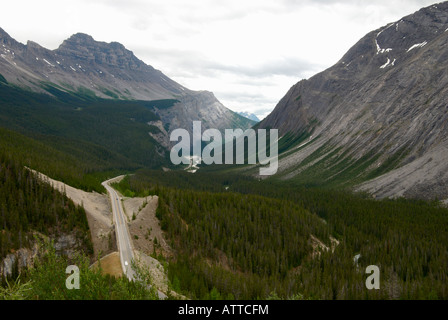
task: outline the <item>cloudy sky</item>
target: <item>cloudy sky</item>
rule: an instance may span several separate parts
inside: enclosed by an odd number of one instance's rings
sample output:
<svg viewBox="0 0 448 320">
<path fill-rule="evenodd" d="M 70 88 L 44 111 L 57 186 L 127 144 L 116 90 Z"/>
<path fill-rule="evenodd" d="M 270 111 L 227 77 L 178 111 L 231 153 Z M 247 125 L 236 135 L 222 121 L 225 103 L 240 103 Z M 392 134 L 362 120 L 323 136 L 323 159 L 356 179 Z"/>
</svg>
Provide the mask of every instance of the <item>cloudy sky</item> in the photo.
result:
<svg viewBox="0 0 448 320">
<path fill-rule="evenodd" d="M 212 91 L 223 104 L 234 111 L 249 111 L 262 118 L 269 113 L 292 85 L 321 71 L 337 62 L 348 49 L 367 33 L 427 6 L 441 1 L 424 0 L 202 0 L 15 0 L 2 3 L 0 26 L 17 40 L 23 43 L 30 39 L 50 49 L 56 49 L 62 41 L 77 32 L 89 33 L 97 40 L 106 42 L 117 41 L 123 44 L 143 61 L 162 71 L 174 80 L 191 89 Z"/>
</svg>

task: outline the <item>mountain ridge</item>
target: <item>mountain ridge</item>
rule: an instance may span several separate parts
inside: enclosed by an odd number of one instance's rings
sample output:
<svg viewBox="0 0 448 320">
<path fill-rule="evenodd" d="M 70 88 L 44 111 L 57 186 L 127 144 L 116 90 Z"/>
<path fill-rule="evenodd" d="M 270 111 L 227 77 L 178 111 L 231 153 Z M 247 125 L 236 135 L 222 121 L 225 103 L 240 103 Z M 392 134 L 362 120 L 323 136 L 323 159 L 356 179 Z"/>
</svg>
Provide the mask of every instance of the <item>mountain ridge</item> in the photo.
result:
<svg viewBox="0 0 448 320">
<path fill-rule="evenodd" d="M 60 46 L 54 50 L 47 49 L 30 39 L 25 46 L 14 39 L 2 29 L 0 33 L 0 39 L 3 47 L 2 60 L 9 62 L 10 66 L 2 65 L 3 76 L 10 82 L 20 84 L 14 77 L 20 77 L 22 81 L 29 82 L 20 72 L 15 72 L 14 67 L 24 66 L 28 68 L 30 73 L 34 74 L 36 79 L 52 82 L 66 90 L 72 90 L 79 86 L 84 86 L 102 98 L 115 98 L 117 97 L 107 93 L 100 85 L 104 85 L 107 89 L 122 91 L 121 95 L 117 92 L 118 98 L 148 100 L 171 98 L 187 89 L 168 78 L 163 73 L 140 60 L 129 50 L 117 42 L 108 43 L 96 41 L 89 35 L 82 33 L 77 33 L 62 42 Z M 132 86 L 131 91 L 127 92 L 122 88 L 123 84 L 119 80 L 134 80 L 126 85 L 129 87 L 136 83 L 151 82 L 144 92 L 139 86 Z M 131 70 L 138 73 L 130 75 L 125 72 Z M 83 74 L 89 79 L 82 79 Z M 33 89 L 39 89 L 32 86 Z"/>
<path fill-rule="evenodd" d="M 279 178 L 323 185 L 356 185 L 372 179 L 360 188 L 369 191 L 377 197 L 404 196 L 429 198 L 438 197 L 448 197 L 448 186 L 447 166 L 444 162 L 443 155 L 448 142 L 447 112 L 448 84 L 447 64 L 448 50 L 448 1 L 421 10 L 400 20 L 370 32 L 360 40 L 333 66 L 307 80 L 303 80 L 294 85 L 280 101 L 272 113 L 259 124 L 261 128 L 278 128 L 281 138 L 290 135 L 303 138 L 284 153 L 279 164 Z M 400 173 L 403 167 L 407 168 L 406 173 Z"/>
<path fill-rule="evenodd" d="M 254 124 L 222 105 L 211 92 L 203 91 L 192 91 L 169 78 L 160 71 L 138 59 L 133 53 L 118 42 L 108 43 L 94 40 L 93 36 L 83 33 L 77 33 L 62 42 L 60 46 L 54 50 L 47 49 L 32 41 L 28 41 L 26 45 L 20 43 L 15 40 L 4 30 L 0 28 L 0 73 L 7 83 L 32 91 L 52 95 L 52 89 L 93 98 L 149 101 L 167 99 L 174 99 L 178 101 L 173 109 L 187 110 L 187 116 L 180 118 L 171 110 L 158 110 L 158 114 L 168 122 L 173 129 L 175 124 L 189 131 L 193 120 L 203 120 L 205 129 L 214 128 L 220 129 L 231 128 L 236 124 L 244 130 Z"/>
</svg>

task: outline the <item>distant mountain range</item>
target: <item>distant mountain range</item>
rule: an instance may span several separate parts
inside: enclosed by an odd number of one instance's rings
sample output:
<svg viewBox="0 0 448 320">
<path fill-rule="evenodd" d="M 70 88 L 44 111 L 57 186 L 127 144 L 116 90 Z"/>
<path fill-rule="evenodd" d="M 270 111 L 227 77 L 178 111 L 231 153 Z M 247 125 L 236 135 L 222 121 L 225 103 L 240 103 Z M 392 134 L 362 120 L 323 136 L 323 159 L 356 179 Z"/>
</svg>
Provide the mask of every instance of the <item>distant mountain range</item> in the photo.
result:
<svg viewBox="0 0 448 320">
<path fill-rule="evenodd" d="M 0 149 L 13 154 L 27 166 L 79 188 L 101 191 L 100 175 L 90 174 L 114 170 L 135 170 L 139 168 L 169 168 L 173 166 L 169 157 L 169 149 L 175 142 L 170 142 L 170 133 L 177 128 L 185 128 L 191 133 L 193 121 L 201 121 L 203 130 L 210 128 L 220 129 L 235 128 L 248 129 L 256 123 L 224 107 L 210 91 L 193 91 L 175 82 L 159 71 L 141 61 L 121 44 L 98 42 L 89 35 L 78 33 L 63 42 L 57 50 L 49 50 L 29 40 L 26 45 L 17 42 L 0 28 L 0 137 Z"/>
<path fill-rule="evenodd" d="M 228 109 L 219 102 L 211 92 L 203 91 L 192 91 L 172 80 L 159 71 L 141 61 L 121 44 L 116 42 L 108 43 L 96 41 L 89 35 L 80 33 L 74 35 L 65 41 L 55 50 L 49 50 L 32 41 L 28 41 L 26 45 L 16 41 L 0 28 L 0 78 L 5 82 L 34 92 L 51 94 L 54 89 L 80 96 L 88 96 L 108 99 L 129 100 L 142 100 L 146 101 L 166 99 L 174 99 L 178 101 L 172 108 L 155 110 L 162 120 L 164 125 L 169 131 L 176 128 L 191 129 L 193 120 L 202 120 L 204 129 L 209 128 L 248 128 L 254 123 Z"/>
<path fill-rule="evenodd" d="M 279 102 L 273 112 L 260 123 L 248 113 L 235 113 L 223 106 L 211 92 L 189 90 L 140 60 L 121 44 L 99 42 L 85 34 L 76 34 L 64 41 L 57 50 L 48 50 L 31 41 L 25 45 L 16 41 L 0 28 L 0 88 L 9 96 L 20 96 L 20 107 L 28 98 L 21 90 L 58 98 L 65 106 L 72 96 L 85 101 L 102 99 L 125 102 L 155 101 L 132 106 L 132 117 L 120 111 L 123 106 L 115 106 L 120 112 L 113 114 L 122 121 L 131 119 L 150 125 L 149 134 L 155 141 L 154 147 L 162 157 L 170 145 L 169 133 L 178 127 L 191 130 L 192 122 L 198 120 L 203 122 L 203 129 L 212 128 L 278 128 L 281 137 L 279 145 L 280 157 L 277 179 L 313 186 L 336 186 L 368 191 L 377 198 L 396 196 L 448 199 L 448 24 L 448 1 L 421 10 L 369 33 L 356 44 L 332 67 L 308 79 L 296 83 Z M 14 114 L 16 108 L 5 104 L 1 112 L 0 123 L 11 130 L 18 126 L 26 135 L 35 134 L 61 133 L 57 123 L 63 119 L 64 113 L 53 112 L 54 120 L 35 124 L 35 119 L 21 116 L 33 114 L 29 107 L 20 114 Z M 96 143 L 110 150 L 115 142 L 98 138 Z M 128 147 L 124 139 L 116 151 L 120 156 Z M 144 160 L 134 156 L 135 166 L 147 164 Z M 88 104 L 76 101 L 77 110 L 82 110 Z M 105 105 L 102 101 L 95 111 L 96 117 Z M 87 123 L 79 114 L 72 114 L 81 123 Z M 140 147 L 135 143 L 132 154 L 138 155 Z M 40 108 L 45 111 L 45 104 L 39 103 Z M 115 161 L 122 163 L 117 154 Z M 140 138 L 145 127 L 138 132 Z M 150 163 L 162 163 L 151 159 Z M 75 135 L 67 138 L 80 139 Z M 42 100 L 33 96 L 33 101 Z"/>
<path fill-rule="evenodd" d="M 268 117 L 259 124 L 260 128 L 278 128 L 281 136 L 280 144 L 282 152 L 278 177 L 312 185 L 356 186 L 356 189 L 370 191 L 375 197 L 398 196 L 444 199 L 448 196 L 448 1 L 421 10 L 369 33 L 348 51 L 337 64 L 307 80 L 302 80 L 291 88 Z"/>
<path fill-rule="evenodd" d="M 247 112 L 236 112 L 240 115 L 246 118 L 256 122 L 260 122 L 260 120 L 255 114 Z"/>
</svg>

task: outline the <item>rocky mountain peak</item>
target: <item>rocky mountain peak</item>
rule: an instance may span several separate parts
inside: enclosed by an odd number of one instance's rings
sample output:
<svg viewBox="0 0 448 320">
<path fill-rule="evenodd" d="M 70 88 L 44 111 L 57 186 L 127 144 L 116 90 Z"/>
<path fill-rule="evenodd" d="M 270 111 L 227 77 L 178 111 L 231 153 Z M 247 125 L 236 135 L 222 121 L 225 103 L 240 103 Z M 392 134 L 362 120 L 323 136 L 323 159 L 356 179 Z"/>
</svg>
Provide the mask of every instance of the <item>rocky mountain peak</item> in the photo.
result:
<svg viewBox="0 0 448 320">
<path fill-rule="evenodd" d="M 273 112 L 260 124 L 260 128 L 278 128 L 281 136 L 288 134 L 298 137 L 308 136 L 299 152 L 293 152 L 279 165 L 279 174 L 289 178 L 300 176 L 302 171 L 307 171 L 307 179 L 314 174 L 314 180 L 333 181 L 348 179 L 358 180 L 378 178 L 364 188 L 379 197 L 394 196 L 448 197 L 448 166 L 445 159 L 448 146 L 447 106 L 448 86 L 448 2 L 444 2 L 423 9 L 369 33 L 351 48 L 337 64 L 318 74 L 293 86 L 280 101 Z M 307 166 L 307 159 L 319 159 Z"/>
<path fill-rule="evenodd" d="M 29 40 L 28 40 L 26 45 L 28 49 L 43 50 L 48 50 L 46 49 L 37 43 L 33 41 Z"/>
<path fill-rule="evenodd" d="M 0 39 L 6 38 L 10 38 L 9 34 L 1 28 L 0 29 Z"/>
<path fill-rule="evenodd" d="M 160 109 L 156 112 L 164 122 L 172 128 L 190 128 L 193 121 L 202 120 L 210 127 L 217 128 L 249 128 L 254 123 L 237 115 L 222 105 L 211 92 L 189 90 L 171 79 L 158 70 L 138 59 L 133 53 L 118 42 L 109 43 L 97 41 L 90 35 L 83 33 L 77 33 L 68 38 L 55 50 L 49 50 L 31 41 L 24 45 L 17 42 L 1 30 L 0 35 L 0 72 L 2 83 L 14 85 L 33 91 L 53 95 L 55 91 L 65 91 L 74 95 L 89 99 L 93 96 L 105 99 L 134 100 L 144 100 L 148 101 L 168 99 L 176 101 L 173 106 Z"/>
<path fill-rule="evenodd" d="M 418 52 L 418 49 L 427 45 L 437 38 L 445 36 L 448 26 L 448 1 L 419 10 L 413 14 L 407 16 L 398 21 L 389 24 L 371 32 L 364 37 L 344 55 L 337 65 L 345 69 L 349 73 L 365 76 L 365 72 L 378 71 L 378 66 L 384 71 L 391 67 L 395 66 L 408 59 Z M 358 73 L 359 69 L 363 69 L 363 74 Z"/>
<path fill-rule="evenodd" d="M 92 36 L 89 35 L 84 33 L 79 32 L 79 33 L 74 34 L 66 40 L 64 41 L 72 42 L 70 41 L 80 43 L 86 43 L 90 42 L 91 43 L 95 42 L 95 41 Z"/>
<path fill-rule="evenodd" d="M 20 44 L 15 40 L 5 31 L 1 28 L 0 29 L 0 44 L 8 46 L 16 46 Z"/>
<path fill-rule="evenodd" d="M 143 66 L 145 64 L 135 57 L 132 51 L 127 50 L 123 45 L 117 42 L 107 43 L 105 42 L 95 41 L 93 37 L 87 34 L 82 33 L 78 33 L 73 35 L 62 43 L 55 52 L 56 54 L 64 55 L 90 63 L 97 63 L 121 68 L 136 69 Z"/>
</svg>

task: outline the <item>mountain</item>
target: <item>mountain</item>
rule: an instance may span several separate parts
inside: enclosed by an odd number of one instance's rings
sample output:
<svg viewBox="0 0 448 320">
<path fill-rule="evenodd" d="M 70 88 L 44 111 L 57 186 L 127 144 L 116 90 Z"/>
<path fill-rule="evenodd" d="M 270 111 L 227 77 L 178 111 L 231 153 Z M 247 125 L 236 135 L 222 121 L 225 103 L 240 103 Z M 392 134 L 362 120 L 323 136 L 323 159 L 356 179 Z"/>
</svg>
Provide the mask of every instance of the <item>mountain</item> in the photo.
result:
<svg viewBox="0 0 448 320">
<path fill-rule="evenodd" d="M 147 101 L 167 99 L 176 99 L 176 103 L 172 109 L 163 108 L 154 111 L 172 128 L 180 127 L 191 130 L 192 120 L 202 120 L 205 128 L 215 128 L 220 129 L 238 127 L 247 128 L 254 124 L 224 107 L 215 97 L 212 93 L 205 91 L 192 91 L 175 82 L 159 71 L 141 61 L 121 44 L 116 42 L 108 43 L 96 41 L 90 36 L 86 34 L 78 33 L 66 40 L 55 50 L 49 50 L 32 41 L 28 41 L 26 45 L 19 43 L 10 36 L 4 30 L 0 29 L 0 77 L 3 81 L 26 89 L 35 92 L 52 94 L 52 90 L 56 88 L 61 91 L 83 96 L 111 99 L 126 100 L 142 100 Z"/>
<path fill-rule="evenodd" d="M 255 114 L 247 112 L 236 112 L 240 115 L 246 118 L 256 122 L 260 122 L 260 120 Z"/>
<path fill-rule="evenodd" d="M 347 52 L 337 64 L 307 80 L 303 80 L 294 85 L 280 101 L 273 112 L 260 124 L 259 128 L 278 128 L 280 136 L 280 150 L 284 152 L 280 157 L 278 178 L 312 185 L 331 186 L 356 186 L 356 190 L 365 190 L 379 198 L 398 196 L 426 198 L 448 198 L 448 103 L 448 1 L 420 10 L 395 22 L 382 27 L 367 34 Z"/>
</svg>

